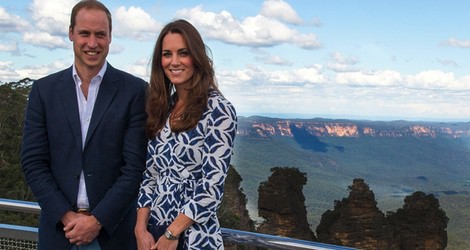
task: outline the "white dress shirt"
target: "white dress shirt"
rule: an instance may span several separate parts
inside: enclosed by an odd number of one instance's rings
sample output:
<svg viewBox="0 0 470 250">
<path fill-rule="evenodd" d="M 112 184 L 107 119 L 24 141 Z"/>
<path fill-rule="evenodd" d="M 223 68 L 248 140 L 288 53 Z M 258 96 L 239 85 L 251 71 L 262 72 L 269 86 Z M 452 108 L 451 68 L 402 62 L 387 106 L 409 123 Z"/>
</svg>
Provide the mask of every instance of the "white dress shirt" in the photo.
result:
<svg viewBox="0 0 470 250">
<path fill-rule="evenodd" d="M 82 151 L 84 147 L 88 129 L 91 119 L 95 103 L 98 93 L 100 85 L 107 67 L 107 61 L 100 70 L 98 74 L 92 79 L 88 89 L 88 94 L 86 98 L 84 94 L 81 89 L 82 82 L 76 71 L 75 64 L 73 67 L 73 78 L 75 83 L 76 89 L 79 112 L 81 128 L 82 142 Z M 88 209 L 89 205 L 83 169 L 80 176 L 79 191 L 78 189 L 77 206 L 79 208 L 83 208 Z"/>
</svg>

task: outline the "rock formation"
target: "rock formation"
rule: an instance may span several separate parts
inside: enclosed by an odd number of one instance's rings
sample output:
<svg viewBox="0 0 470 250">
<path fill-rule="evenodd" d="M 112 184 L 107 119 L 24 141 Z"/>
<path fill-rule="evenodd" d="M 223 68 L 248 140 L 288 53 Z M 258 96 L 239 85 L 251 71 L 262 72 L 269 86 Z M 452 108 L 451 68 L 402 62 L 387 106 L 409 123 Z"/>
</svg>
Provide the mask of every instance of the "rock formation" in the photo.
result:
<svg viewBox="0 0 470 250">
<path fill-rule="evenodd" d="M 447 224 L 449 219 L 444 211 L 440 208 L 438 200 L 432 195 L 427 195 L 422 192 L 416 192 L 405 198 L 403 207 L 394 212 L 390 212 L 386 217 L 377 207 L 373 193 L 362 179 L 354 179 L 353 185 L 349 187 L 350 191 L 349 197 L 335 203 L 334 211 L 329 210 L 322 215 L 322 219 L 316 231 L 319 242 L 354 247 L 365 250 L 370 249 L 402 249 L 406 250 L 411 249 L 436 250 L 444 249 L 447 245 Z"/>
<path fill-rule="evenodd" d="M 250 219 L 246 205 L 246 197 L 242 189 L 241 191 L 240 185 L 242 178 L 233 166 L 231 166 L 228 171 L 228 174 L 225 182 L 224 191 L 224 196 L 222 201 L 221 206 L 218 211 L 218 217 L 222 227 L 240 230 L 253 232 L 255 229 L 254 225 L 254 221 Z"/>
<path fill-rule="evenodd" d="M 258 190 L 259 194 L 258 203 L 258 207 L 259 215 L 266 220 L 257 227 L 257 232 L 267 234 L 306 240 L 317 240 L 308 223 L 304 196 L 302 190 L 307 181 L 305 174 L 300 172 L 297 168 L 271 168 L 272 173 L 266 182 L 261 183 Z"/>
<path fill-rule="evenodd" d="M 403 208 L 397 210 L 397 212 L 387 215 L 387 219 L 394 230 L 395 234 L 395 238 L 399 241 L 400 249 L 444 249 L 447 245 L 447 231 L 446 231 L 448 220 L 449 220 L 444 211 L 440 208 L 438 200 L 432 194 L 428 195 L 422 192 L 416 192 L 405 198 Z"/>
<path fill-rule="evenodd" d="M 225 182 L 224 191 L 224 196 L 220 207 L 218 211 L 218 217 L 222 227 L 227 228 L 251 232 L 255 231 L 254 221 L 250 219 L 248 211 L 246 207 L 246 197 L 239 185 L 243 179 L 232 165 L 228 171 L 227 177 Z M 235 244 L 228 242 L 224 242 L 224 246 L 226 250 L 235 250 L 239 249 L 248 250 L 255 250 L 257 247 Z"/>
<path fill-rule="evenodd" d="M 352 186 L 349 186 L 350 192 L 349 197 L 335 203 L 334 211 L 328 210 L 323 214 L 319 225 L 316 230 L 318 241 L 331 244 L 355 247 L 361 249 L 399 249 L 397 244 L 393 238 L 393 231 L 387 226 L 387 222 L 383 213 L 377 208 L 374 193 L 370 190 L 368 185 L 361 179 L 354 179 Z"/>
</svg>

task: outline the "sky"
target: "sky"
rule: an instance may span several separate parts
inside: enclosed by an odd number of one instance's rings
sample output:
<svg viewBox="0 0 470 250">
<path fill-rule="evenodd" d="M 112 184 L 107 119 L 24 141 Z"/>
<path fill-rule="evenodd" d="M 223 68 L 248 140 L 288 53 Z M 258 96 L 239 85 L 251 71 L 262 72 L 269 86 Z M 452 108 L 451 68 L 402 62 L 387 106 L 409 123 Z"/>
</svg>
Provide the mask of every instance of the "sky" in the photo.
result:
<svg viewBox="0 0 470 250">
<path fill-rule="evenodd" d="M 113 15 L 113 37 L 108 58 L 110 64 L 149 81 L 151 55 L 160 30 L 167 23 L 177 18 L 186 19 L 198 29 L 211 52 L 219 87 L 224 95 L 236 108 L 238 115 L 245 116 L 256 114 L 282 118 L 334 118 L 380 120 L 399 120 L 470 121 L 470 1 L 464 0 L 401 0 L 387 1 L 365 0 L 252 0 L 224 1 L 208 0 L 198 1 L 102 0 Z M 67 39 L 70 11 L 77 0 L 0 0 L 0 82 L 18 81 L 24 78 L 38 79 L 52 73 L 71 66 L 73 62 L 72 43 Z"/>
</svg>

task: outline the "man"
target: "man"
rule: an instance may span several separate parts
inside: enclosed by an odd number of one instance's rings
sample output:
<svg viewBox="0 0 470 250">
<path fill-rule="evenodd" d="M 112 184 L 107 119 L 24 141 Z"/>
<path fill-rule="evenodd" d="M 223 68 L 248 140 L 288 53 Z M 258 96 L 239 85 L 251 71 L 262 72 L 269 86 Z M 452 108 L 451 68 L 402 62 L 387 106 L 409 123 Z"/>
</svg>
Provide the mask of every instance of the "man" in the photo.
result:
<svg viewBox="0 0 470 250">
<path fill-rule="evenodd" d="M 39 229 L 39 249 L 135 249 L 136 245 L 133 231 L 135 224 L 137 193 L 145 166 L 146 139 L 144 128 L 146 118 L 145 107 L 146 82 L 112 67 L 106 60 L 111 40 L 111 13 L 102 3 L 92 0 L 84 0 L 76 4 L 72 11 L 68 37 L 73 42 L 74 64 L 69 68 L 35 81 L 30 92 L 25 118 L 22 152 L 22 167 L 27 183 L 31 188 L 41 208 L 41 215 Z"/>
</svg>

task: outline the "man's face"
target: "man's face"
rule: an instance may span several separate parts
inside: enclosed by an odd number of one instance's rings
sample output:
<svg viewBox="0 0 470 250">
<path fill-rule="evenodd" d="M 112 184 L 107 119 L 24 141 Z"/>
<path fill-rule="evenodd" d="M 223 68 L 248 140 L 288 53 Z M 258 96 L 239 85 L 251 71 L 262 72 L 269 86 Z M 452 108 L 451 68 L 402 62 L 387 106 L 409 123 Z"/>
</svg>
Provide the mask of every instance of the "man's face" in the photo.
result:
<svg viewBox="0 0 470 250">
<path fill-rule="evenodd" d="M 75 58 L 75 63 L 78 73 L 85 73 L 84 70 L 93 72 L 94 73 L 98 73 L 99 69 L 102 67 L 106 60 L 107 55 L 109 51 L 109 45 L 111 42 L 111 32 L 109 28 L 109 23 L 105 12 L 97 9 L 87 9 L 83 8 L 77 13 L 76 20 L 76 25 L 69 30 L 69 39 L 73 42 L 73 46 Z"/>
</svg>

